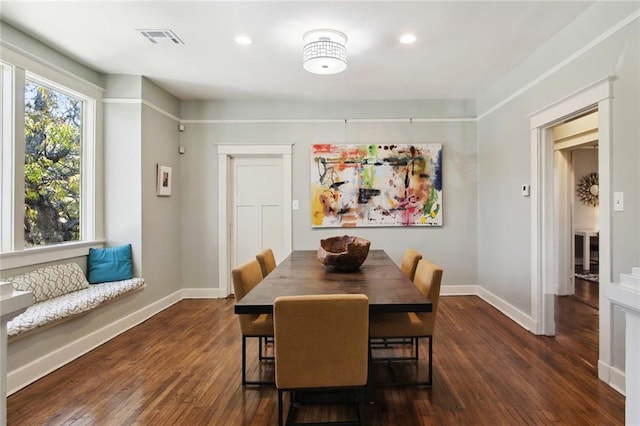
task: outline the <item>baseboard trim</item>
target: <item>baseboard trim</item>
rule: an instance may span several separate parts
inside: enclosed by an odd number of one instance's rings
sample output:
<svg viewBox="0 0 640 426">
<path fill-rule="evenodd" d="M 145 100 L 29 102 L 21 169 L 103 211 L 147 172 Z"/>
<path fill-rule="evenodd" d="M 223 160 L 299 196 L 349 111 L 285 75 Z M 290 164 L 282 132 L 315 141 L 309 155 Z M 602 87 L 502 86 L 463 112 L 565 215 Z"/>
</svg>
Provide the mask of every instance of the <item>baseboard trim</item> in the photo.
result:
<svg viewBox="0 0 640 426">
<path fill-rule="evenodd" d="M 478 285 L 478 296 L 528 331 L 532 332 L 536 330 L 536 321 L 531 317 L 512 305 Z"/>
<path fill-rule="evenodd" d="M 441 287 L 441 296 L 478 296 L 486 302 L 527 330 L 531 331 L 536 329 L 536 323 L 531 317 L 512 305 L 485 289 L 478 285 L 446 285 Z"/>
<path fill-rule="evenodd" d="M 476 285 L 446 285 L 441 287 L 441 296 L 477 296 L 479 287 Z"/>
<path fill-rule="evenodd" d="M 224 290 L 220 289 L 206 288 L 188 288 L 182 290 L 182 299 L 221 299 L 227 297 Z"/>
<path fill-rule="evenodd" d="M 598 361 L 598 374 L 599 378 L 609 385 L 612 388 L 621 394 L 621 395 L 626 396 L 626 373 L 601 361 Z"/>
<path fill-rule="evenodd" d="M 7 376 L 7 396 L 12 394 L 97 347 L 122 333 L 139 324 L 172 305 L 176 303 L 182 299 L 181 290 L 155 302 L 131 314 L 101 328 L 63 347 L 57 349 L 37 359 L 26 365 L 9 372 Z"/>
</svg>

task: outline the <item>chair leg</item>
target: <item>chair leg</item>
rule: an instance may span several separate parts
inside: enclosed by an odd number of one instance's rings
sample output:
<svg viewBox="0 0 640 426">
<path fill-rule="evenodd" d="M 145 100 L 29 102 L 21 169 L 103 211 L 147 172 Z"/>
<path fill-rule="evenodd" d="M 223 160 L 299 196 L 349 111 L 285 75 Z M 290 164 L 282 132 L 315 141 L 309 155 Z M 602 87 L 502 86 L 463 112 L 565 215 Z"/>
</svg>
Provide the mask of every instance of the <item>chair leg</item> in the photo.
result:
<svg viewBox="0 0 640 426">
<path fill-rule="evenodd" d="M 242 387 L 246 386 L 247 382 L 246 379 L 246 336 L 242 336 Z"/>
<path fill-rule="evenodd" d="M 432 360 L 433 354 L 433 337 L 432 335 L 427 337 L 429 341 L 428 344 L 429 364 L 428 362 L 429 369 L 429 373 L 428 386 L 432 386 L 433 382 L 433 364 Z"/>
<path fill-rule="evenodd" d="M 242 339 L 242 386 L 244 387 L 248 385 L 275 385 L 275 381 L 248 381 L 246 377 L 246 339 L 250 336 L 244 336 L 243 334 Z M 259 351 L 262 352 L 262 345 L 261 345 L 263 337 L 258 337 L 259 341 Z M 272 359 L 272 357 L 262 357 L 265 359 Z"/>
<path fill-rule="evenodd" d="M 283 426 L 283 406 L 282 408 L 283 402 L 283 391 L 279 389 L 278 390 L 278 424 L 279 426 Z"/>
<path fill-rule="evenodd" d="M 357 401 L 357 424 L 359 425 L 366 424 L 365 420 L 364 422 L 365 416 L 365 407 L 364 403 L 365 397 L 365 392 L 361 390 L 358 390 L 356 395 Z"/>
<path fill-rule="evenodd" d="M 266 347 L 269 343 L 273 344 L 273 337 L 261 337 L 260 339 L 259 350 L 259 360 L 262 361 L 272 361 L 275 359 L 273 356 L 269 356 L 265 355 Z"/>
<path fill-rule="evenodd" d="M 421 386 L 432 387 L 433 377 L 433 336 L 423 336 L 429 339 L 428 346 L 428 381 L 422 381 L 418 380 L 409 382 L 396 382 L 395 379 L 389 383 L 377 383 L 376 386 Z M 419 362 L 419 344 L 420 338 L 414 337 L 410 339 L 413 343 L 413 351 L 412 355 L 407 357 L 387 358 L 380 358 L 369 360 L 375 362 L 386 362 L 390 369 L 392 376 L 394 375 L 394 371 L 392 365 L 394 362 L 411 361 Z"/>
</svg>

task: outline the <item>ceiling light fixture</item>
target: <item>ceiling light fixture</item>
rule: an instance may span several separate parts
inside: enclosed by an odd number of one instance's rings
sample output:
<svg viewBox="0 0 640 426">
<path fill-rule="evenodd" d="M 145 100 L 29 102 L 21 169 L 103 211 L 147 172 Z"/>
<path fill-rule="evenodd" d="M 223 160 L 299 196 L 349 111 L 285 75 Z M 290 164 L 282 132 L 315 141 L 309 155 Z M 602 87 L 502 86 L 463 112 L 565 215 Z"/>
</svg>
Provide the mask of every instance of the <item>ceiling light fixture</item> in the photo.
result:
<svg viewBox="0 0 640 426">
<path fill-rule="evenodd" d="M 345 34 L 339 31 L 328 29 L 317 29 L 309 31 L 304 34 L 303 39 L 305 44 L 303 50 L 303 65 L 304 69 L 312 73 L 326 75 L 339 73 L 345 70 L 347 66 L 346 47 L 347 38 Z"/>
<path fill-rule="evenodd" d="M 240 45 L 248 45 L 252 44 L 252 39 L 249 37 L 244 35 L 240 35 L 235 38 L 235 42 Z"/>
<path fill-rule="evenodd" d="M 415 42 L 416 42 L 417 39 L 415 35 L 413 34 L 409 34 L 409 33 L 401 36 L 399 40 L 402 44 L 411 44 Z"/>
</svg>

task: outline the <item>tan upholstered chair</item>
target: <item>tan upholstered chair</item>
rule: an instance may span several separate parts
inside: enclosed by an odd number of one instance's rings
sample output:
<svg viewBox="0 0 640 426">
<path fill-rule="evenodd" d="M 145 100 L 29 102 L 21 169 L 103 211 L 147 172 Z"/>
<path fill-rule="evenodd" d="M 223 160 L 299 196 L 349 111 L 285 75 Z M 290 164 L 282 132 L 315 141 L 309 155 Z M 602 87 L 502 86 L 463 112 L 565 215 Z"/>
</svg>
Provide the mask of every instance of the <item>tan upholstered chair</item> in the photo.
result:
<svg viewBox="0 0 640 426">
<path fill-rule="evenodd" d="M 401 270 L 409 279 L 413 281 L 415 274 L 418 262 L 422 259 L 422 254 L 412 248 L 408 248 L 404 250 L 401 266 Z"/>
<path fill-rule="evenodd" d="M 413 281 L 418 262 L 422 259 L 422 254 L 413 248 L 408 248 L 404 251 L 400 268 L 404 275 L 408 277 L 412 281 Z M 371 339 L 372 348 L 390 348 L 402 345 L 416 345 L 416 342 L 414 338 L 386 338 L 382 339 Z"/>
<path fill-rule="evenodd" d="M 262 273 L 263 278 L 267 276 L 276 267 L 276 263 L 275 258 L 273 252 L 270 248 L 265 249 L 256 256 L 257 261 L 259 262 Z"/>
<path fill-rule="evenodd" d="M 286 296 L 276 298 L 274 308 L 275 345 L 276 349 L 276 385 L 278 393 L 279 424 L 283 425 L 283 391 L 289 391 L 290 401 L 287 423 L 293 418 L 293 405 L 290 400 L 296 397 L 294 391 L 309 390 L 317 390 L 354 389 L 358 394 L 358 421 L 363 418 L 364 391 L 366 386 L 368 374 L 368 331 L 369 313 L 368 298 L 361 294 Z"/>
<path fill-rule="evenodd" d="M 273 316 L 268 314 L 261 314 L 257 315 L 247 314 L 239 314 L 238 317 L 242 335 L 242 386 L 251 385 L 274 384 L 274 382 L 260 381 L 246 381 L 246 348 L 247 338 L 255 337 L 259 338 L 259 360 L 265 359 L 262 355 L 262 344 L 263 338 L 274 336 L 273 320 Z M 261 270 L 258 261 L 254 259 L 244 263 L 238 266 L 232 270 L 235 300 L 239 301 L 263 279 Z"/>
<path fill-rule="evenodd" d="M 418 262 L 414 279 L 414 284 L 432 303 L 432 312 L 425 313 L 415 312 L 372 315 L 370 321 L 370 335 L 371 339 L 392 338 L 410 338 L 414 340 L 414 355 L 408 359 L 418 360 L 419 354 L 419 338 L 428 338 L 429 370 L 428 381 L 417 381 L 404 384 L 411 385 L 432 385 L 433 362 L 433 335 L 439 302 L 441 282 L 443 271 L 442 267 L 423 259 Z M 387 358 L 384 360 L 405 360 L 408 358 Z"/>
</svg>

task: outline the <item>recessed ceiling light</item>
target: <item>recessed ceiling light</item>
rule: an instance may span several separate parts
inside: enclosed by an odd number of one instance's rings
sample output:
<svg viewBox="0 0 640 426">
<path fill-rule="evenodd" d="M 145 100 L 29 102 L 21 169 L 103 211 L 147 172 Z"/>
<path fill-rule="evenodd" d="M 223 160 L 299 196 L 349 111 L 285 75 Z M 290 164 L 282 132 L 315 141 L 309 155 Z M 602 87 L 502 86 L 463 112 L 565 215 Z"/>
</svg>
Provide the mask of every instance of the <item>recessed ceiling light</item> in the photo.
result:
<svg viewBox="0 0 640 426">
<path fill-rule="evenodd" d="M 240 35 L 235 38 L 235 42 L 240 45 L 248 45 L 252 44 L 252 39 L 247 36 L 244 35 Z"/>
<path fill-rule="evenodd" d="M 413 34 L 408 34 L 405 34 L 400 37 L 399 41 L 404 44 L 411 44 L 415 42 L 416 42 L 417 39 L 415 35 Z"/>
</svg>

